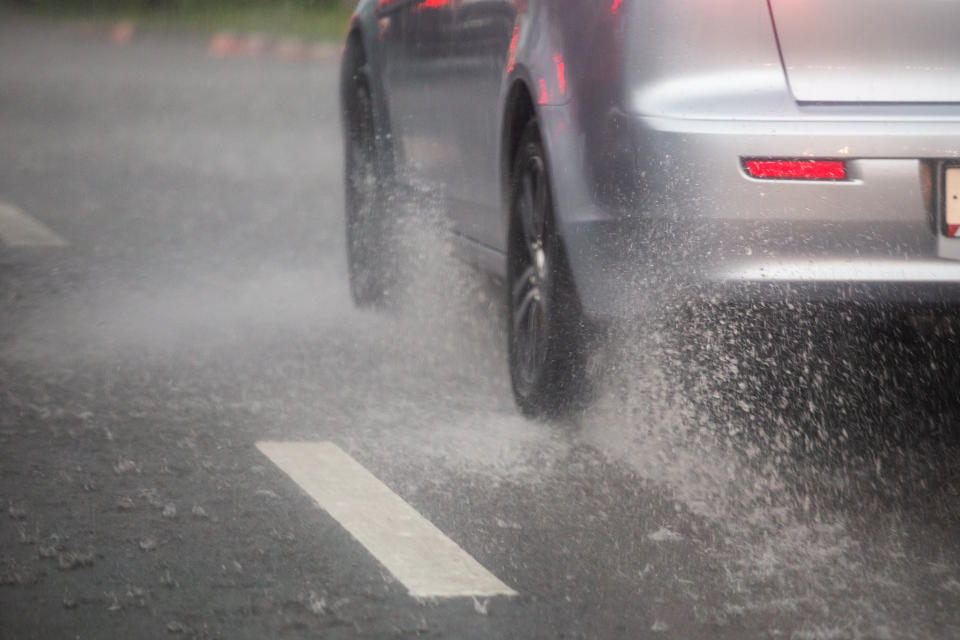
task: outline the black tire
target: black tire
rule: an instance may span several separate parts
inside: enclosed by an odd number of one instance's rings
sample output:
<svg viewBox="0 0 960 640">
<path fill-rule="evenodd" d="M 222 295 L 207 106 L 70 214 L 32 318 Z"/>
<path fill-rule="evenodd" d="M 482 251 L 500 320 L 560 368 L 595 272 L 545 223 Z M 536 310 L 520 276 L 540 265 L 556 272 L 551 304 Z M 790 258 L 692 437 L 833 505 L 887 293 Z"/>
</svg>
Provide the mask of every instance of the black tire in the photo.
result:
<svg viewBox="0 0 960 640">
<path fill-rule="evenodd" d="M 508 355 L 513 392 L 517 406 L 525 416 L 537 418 L 565 418 L 581 405 L 583 399 L 585 366 L 583 319 L 553 212 L 549 174 L 537 121 L 532 119 L 522 135 L 511 173 L 510 220 L 507 251 Z"/>
<path fill-rule="evenodd" d="M 356 64 L 343 77 L 343 96 L 345 112 L 345 172 L 346 246 L 350 292 L 357 307 L 382 307 L 389 297 L 395 271 L 390 260 L 395 248 L 390 246 L 391 228 L 388 206 L 388 195 L 392 179 L 383 129 L 378 126 L 368 76 L 364 67 Z"/>
</svg>

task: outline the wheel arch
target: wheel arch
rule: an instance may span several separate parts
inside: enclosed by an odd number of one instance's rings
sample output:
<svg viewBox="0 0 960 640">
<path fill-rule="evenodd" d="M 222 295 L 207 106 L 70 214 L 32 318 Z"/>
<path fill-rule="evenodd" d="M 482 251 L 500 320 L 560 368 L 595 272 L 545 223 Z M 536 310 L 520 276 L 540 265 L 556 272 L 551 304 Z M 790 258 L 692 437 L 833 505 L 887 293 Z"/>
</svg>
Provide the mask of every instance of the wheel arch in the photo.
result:
<svg viewBox="0 0 960 640">
<path fill-rule="evenodd" d="M 510 196 L 513 165 L 524 129 L 529 121 L 537 115 L 536 109 L 530 89 L 527 83 L 521 79 L 516 79 L 509 88 L 505 102 L 503 123 L 501 129 L 500 154 L 500 175 L 501 209 L 504 213 L 505 222 L 509 223 Z"/>
</svg>

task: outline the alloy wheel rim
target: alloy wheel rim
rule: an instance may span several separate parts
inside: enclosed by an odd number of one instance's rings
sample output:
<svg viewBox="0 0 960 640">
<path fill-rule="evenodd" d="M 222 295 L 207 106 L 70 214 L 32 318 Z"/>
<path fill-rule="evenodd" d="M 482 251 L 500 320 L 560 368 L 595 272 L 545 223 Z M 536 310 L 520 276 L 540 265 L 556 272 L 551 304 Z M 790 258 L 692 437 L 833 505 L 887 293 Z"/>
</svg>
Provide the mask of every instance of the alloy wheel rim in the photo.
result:
<svg viewBox="0 0 960 640">
<path fill-rule="evenodd" d="M 521 226 L 515 265 L 515 277 L 511 285 L 512 332 L 519 386 L 522 392 L 528 392 L 537 382 L 546 364 L 549 309 L 549 282 L 550 266 L 545 241 L 547 200 L 546 195 L 546 174 L 542 158 L 533 155 L 525 164 L 520 177 L 520 188 L 516 203 L 518 220 Z"/>
</svg>

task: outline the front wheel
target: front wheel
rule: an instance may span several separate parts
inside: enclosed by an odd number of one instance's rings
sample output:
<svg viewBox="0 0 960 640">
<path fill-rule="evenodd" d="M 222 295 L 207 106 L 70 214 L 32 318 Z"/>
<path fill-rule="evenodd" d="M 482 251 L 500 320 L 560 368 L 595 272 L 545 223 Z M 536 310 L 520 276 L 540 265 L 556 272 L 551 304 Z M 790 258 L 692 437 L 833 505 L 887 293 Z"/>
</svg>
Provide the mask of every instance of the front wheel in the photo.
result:
<svg viewBox="0 0 960 640">
<path fill-rule="evenodd" d="M 507 256 L 508 334 L 508 358 L 514 397 L 520 411 L 529 417 L 563 418 L 579 406 L 583 397 L 585 365 L 582 315 L 558 233 L 552 205 L 549 175 L 537 122 L 533 120 L 526 127 L 516 155 L 511 176 L 510 219 Z"/>
<path fill-rule="evenodd" d="M 345 162 L 346 245 L 350 290 L 355 304 L 360 307 L 383 306 L 390 293 L 393 274 L 390 258 L 395 248 L 390 246 L 390 221 L 387 203 L 390 178 L 383 135 L 376 125 L 372 96 L 366 74 L 361 69 L 357 69 L 346 79 L 345 98 L 347 108 Z"/>
</svg>

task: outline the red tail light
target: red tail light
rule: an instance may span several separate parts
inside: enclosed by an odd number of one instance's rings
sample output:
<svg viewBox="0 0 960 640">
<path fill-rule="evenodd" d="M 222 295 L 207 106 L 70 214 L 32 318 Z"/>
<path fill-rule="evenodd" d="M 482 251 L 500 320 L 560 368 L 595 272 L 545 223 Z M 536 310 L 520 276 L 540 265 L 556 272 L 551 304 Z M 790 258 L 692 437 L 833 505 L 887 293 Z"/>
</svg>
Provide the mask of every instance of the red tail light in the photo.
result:
<svg viewBox="0 0 960 640">
<path fill-rule="evenodd" d="M 747 172 L 751 177 L 762 179 L 826 180 L 843 180 L 847 178 L 845 166 L 842 161 L 824 160 L 781 160 L 759 159 L 745 159 L 744 165 Z"/>
</svg>

